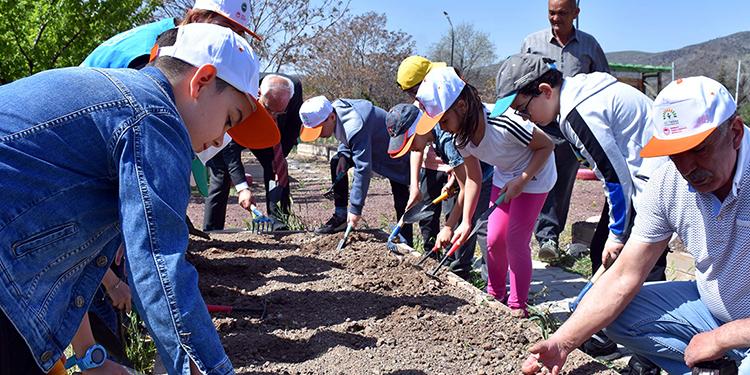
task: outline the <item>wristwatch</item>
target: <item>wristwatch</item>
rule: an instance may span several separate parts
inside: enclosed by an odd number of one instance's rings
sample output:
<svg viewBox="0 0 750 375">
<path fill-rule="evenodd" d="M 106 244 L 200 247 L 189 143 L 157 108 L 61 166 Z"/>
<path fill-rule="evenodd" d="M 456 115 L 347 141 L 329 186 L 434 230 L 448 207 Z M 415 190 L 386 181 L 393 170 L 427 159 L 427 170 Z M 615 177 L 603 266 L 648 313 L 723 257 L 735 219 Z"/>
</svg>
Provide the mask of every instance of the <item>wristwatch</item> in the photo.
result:
<svg viewBox="0 0 750 375">
<path fill-rule="evenodd" d="M 97 368 L 103 365 L 107 357 L 107 353 L 104 347 L 98 344 L 95 344 L 88 348 L 85 354 L 82 358 L 77 358 L 74 354 L 72 357 L 68 358 L 65 364 L 65 368 L 68 369 L 76 365 L 78 366 L 81 371 Z"/>
</svg>

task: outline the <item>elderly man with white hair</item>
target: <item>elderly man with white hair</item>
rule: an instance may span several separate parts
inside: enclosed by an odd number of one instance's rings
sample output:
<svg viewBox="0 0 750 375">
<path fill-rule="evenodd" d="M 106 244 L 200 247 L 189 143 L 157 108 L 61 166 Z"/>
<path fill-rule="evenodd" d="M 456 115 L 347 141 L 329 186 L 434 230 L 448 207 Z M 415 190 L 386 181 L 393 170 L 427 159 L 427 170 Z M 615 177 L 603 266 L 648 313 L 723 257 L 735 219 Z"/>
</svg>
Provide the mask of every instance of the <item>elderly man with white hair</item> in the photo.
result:
<svg viewBox="0 0 750 375">
<path fill-rule="evenodd" d="M 278 219 L 288 215 L 290 203 L 290 195 L 286 157 L 298 141 L 301 123 L 298 113 L 302 102 L 302 89 L 300 81 L 296 78 L 280 74 L 266 74 L 261 77 L 259 101 L 275 119 L 281 134 L 281 143 L 271 148 L 250 150 L 264 169 L 263 178 L 266 195 L 266 209 L 270 216 L 275 217 L 277 223 L 283 222 Z M 230 186 L 234 186 L 238 194 L 238 204 L 248 210 L 253 200 L 250 188 L 246 180 L 244 166 L 241 160 L 241 153 L 245 148 L 232 141 L 219 153 L 206 163 L 210 178 L 208 195 L 205 202 L 203 230 L 223 230 Z"/>
</svg>

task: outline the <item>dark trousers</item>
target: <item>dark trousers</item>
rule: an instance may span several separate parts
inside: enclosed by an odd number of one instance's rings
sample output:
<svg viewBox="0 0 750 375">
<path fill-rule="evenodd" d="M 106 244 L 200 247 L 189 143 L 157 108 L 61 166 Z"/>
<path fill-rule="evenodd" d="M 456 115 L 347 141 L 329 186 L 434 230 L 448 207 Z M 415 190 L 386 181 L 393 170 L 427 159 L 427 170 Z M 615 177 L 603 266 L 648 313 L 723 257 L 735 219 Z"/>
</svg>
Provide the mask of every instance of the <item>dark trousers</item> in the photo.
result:
<svg viewBox="0 0 750 375">
<path fill-rule="evenodd" d="M 602 254 L 609 232 L 609 206 L 605 199 L 601 216 L 593 235 L 590 247 L 590 257 L 592 264 L 592 274 L 594 274 L 602 264 Z M 667 256 L 669 249 L 667 247 L 647 277 L 646 281 L 663 281 L 667 279 L 665 274 L 667 263 Z M 631 224 L 635 218 L 635 215 L 632 215 Z"/>
<path fill-rule="evenodd" d="M 224 229 L 229 193 L 232 183 L 227 164 L 223 157 L 213 157 L 206 165 L 209 172 L 209 184 L 208 195 L 205 201 L 203 230 L 219 230 Z M 278 187 L 279 194 L 269 191 L 270 180 L 274 180 L 273 159 L 273 148 L 257 150 L 250 150 L 263 168 L 263 178 L 266 197 L 266 213 L 278 220 L 288 215 L 291 203 L 289 187 L 284 188 Z M 288 151 L 284 150 L 287 157 Z"/>
<path fill-rule="evenodd" d="M 446 216 L 448 216 L 454 203 L 452 202 L 455 198 L 451 197 L 440 204 L 432 205 L 430 202 L 440 196 L 442 188 L 447 182 L 448 178 L 448 173 L 430 169 L 422 168 L 420 175 L 420 189 L 424 202 L 430 205 L 425 209 L 433 212 L 433 216 L 427 219 L 419 221 L 419 225 L 425 251 L 429 251 L 434 247 L 437 235 L 440 229 L 441 216 L 444 211 Z"/>
<path fill-rule="evenodd" d="M 486 282 L 487 278 L 487 268 L 484 262 L 487 258 L 487 222 L 483 222 L 477 230 L 476 235 L 466 241 L 455 253 L 455 259 L 450 265 L 450 269 L 459 276 L 468 276 L 468 272 L 473 268 L 472 262 L 477 243 L 482 256 L 481 275 Z M 492 185 L 492 177 L 482 183 L 478 201 L 476 207 L 475 212 L 472 218 L 472 226 L 476 225 L 479 218 L 489 208 Z M 452 203 L 447 212 L 452 210 Z"/>
<path fill-rule="evenodd" d="M 2 310 L 0 310 L 0 375 L 14 375 L 21 374 L 38 375 L 43 375 L 44 373 L 37 365 L 25 341 L 8 319 Z"/>
<path fill-rule="evenodd" d="M 393 196 L 393 202 L 397 220 L 402 216 L 408 203 L 409 191 L 408 185 L 399 183 L 389 179 Z M 333 186 L 335 207 L 348 207 L 349 199 L 349 189 L 348 178 L 342 178 L 337 184 Z M 346 171 L 354 166 L 353 162 L 349 159 L 337 153 L 330 161 L 331 181 L 334 181 L 337 175 L 337 170 L 339 159 L 344 158 L 346 162 Z M 406 240 L 409 246 L 413 246 L 413 225 L 407 224 L 402 229 L 400 233 Z"/>
<path fill-rule="evenodd" d="M 553 240 L 559 243 L 559 234 L 564 230 L 567 219 L 572 191 L 576 178 L 576 174 L 579 167 L 579 163 L 569 144 L 565 143 L 557 144 L 554 151 L 557 174 L 557 180 L 547 197 L 536 224 L 535 232 L 537 241 L 541 243 L 548 240 Z"/>
</svg>

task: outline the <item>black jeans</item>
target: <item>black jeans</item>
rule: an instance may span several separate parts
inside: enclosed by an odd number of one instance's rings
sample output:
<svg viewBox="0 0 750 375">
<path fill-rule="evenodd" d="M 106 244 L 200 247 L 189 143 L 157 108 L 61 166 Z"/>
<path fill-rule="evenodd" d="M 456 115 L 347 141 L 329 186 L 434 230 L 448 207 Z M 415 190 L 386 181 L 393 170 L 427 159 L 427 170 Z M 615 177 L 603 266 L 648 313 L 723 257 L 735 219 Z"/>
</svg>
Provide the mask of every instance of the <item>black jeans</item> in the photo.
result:
<svg viewBox="0 0 750 375">
<path fill-rule="evenodd" d="M 37 365 L 26 343 L 19 333 L 8 319 L 2 310 L 0 310 L 0 375 L 10 375 L 25 374 L 32 375 L 44 375 L 44 373 Z"/>
<path fill-rule="evenodd" d="M 408 185 L 402 184 L 389 179 L 393 196 L 393 202 L 397 220 L 402 216 L 408 203 L 409 189 Z M 342 178 L 333 188 L 335 197 L 334 200 L 335 207 L 348 207 L 349 199 L 349 189 L 348 178 Z M 339 159 L 344 158 L 346 162 L 346 171 L 354 166 L 353 162 L 348 158 L 337 153 L 330 161 L 331 181 L 334 181 L 337 175 L 337 170 Z M 406 224 L 402 229 L 400 233 L 406 239 L 408 246 L 413 246 L 413 224 Z"/>
<path fill-rule="evenodd" d="M 602 264 L 602 254 L 609 232 L 609 207 L 607 201 L 605 200 L 600 218 L 591 241 L 590 250 L 590 257 L 592 264 L 592 276 Z M 663 281 L 667 279 L 665 274 L 667 263 L 667 255 L 670 248 L 666 248 L 648 275 L 646 281 Z M 635 213 L 631 218 L 631 225 L 635 218 Z"/>
<path fill-rule="evenodd" d="M 434 214 L 430 218 L 419 221 L 419 225 L 424 245 L 425 251 L 429 251 L 434 247 L 437 235 L 440 229 L 441 216 L 444 211 L 447 218 L 453 205 L 453 196 L 440 204 L 431 205 L 430 202 L 440 196 L 442 187 L 447 183 L 448 178 L 448 174 L 440 171 L 423 168 L 420 175 L 420 189 L 424 202 L 430 204 L 426 210 L 430 210 Z"/>
</svg>

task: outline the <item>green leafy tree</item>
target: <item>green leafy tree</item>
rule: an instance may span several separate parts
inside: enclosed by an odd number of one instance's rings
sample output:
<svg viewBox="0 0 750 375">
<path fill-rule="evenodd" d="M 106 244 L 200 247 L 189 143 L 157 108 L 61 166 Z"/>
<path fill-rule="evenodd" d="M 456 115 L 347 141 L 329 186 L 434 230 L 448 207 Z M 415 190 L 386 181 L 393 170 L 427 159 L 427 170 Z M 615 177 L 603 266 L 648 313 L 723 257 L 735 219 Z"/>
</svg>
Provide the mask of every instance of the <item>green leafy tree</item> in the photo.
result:
<svg viewBox="0 0 750 375">
<path fill-rule="evenodd" d="M 0 85 L 47 69 L 79 65 L 90 52 L 99 44 L 117 33 L 127 30 L 148 20 L 159 1 L 154 0 L 0 0 L 0 56 Z"/>
</svg>

